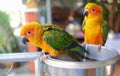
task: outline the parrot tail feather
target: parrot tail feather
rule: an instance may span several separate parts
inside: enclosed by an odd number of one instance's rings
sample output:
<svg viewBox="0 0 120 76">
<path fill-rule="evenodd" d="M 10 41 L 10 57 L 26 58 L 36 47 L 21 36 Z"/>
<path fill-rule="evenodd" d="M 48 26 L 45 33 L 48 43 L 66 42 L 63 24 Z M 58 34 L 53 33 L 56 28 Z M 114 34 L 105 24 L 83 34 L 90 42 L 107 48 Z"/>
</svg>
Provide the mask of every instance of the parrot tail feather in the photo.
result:
<svg viewBox="0 0 120 76">
<path fill-rule="evenodd" d="M 81 62 L 85 61 L 89 61 L 87 60 L 92 61 L 96 61 L 98 60 L 92 59 L 87 57 L 86 52 L 85 55 L 82 54 L 78 52 L 70 52 L 69 55 L 74 59 L 78 61 L 83 61 Z"/>
</svg>

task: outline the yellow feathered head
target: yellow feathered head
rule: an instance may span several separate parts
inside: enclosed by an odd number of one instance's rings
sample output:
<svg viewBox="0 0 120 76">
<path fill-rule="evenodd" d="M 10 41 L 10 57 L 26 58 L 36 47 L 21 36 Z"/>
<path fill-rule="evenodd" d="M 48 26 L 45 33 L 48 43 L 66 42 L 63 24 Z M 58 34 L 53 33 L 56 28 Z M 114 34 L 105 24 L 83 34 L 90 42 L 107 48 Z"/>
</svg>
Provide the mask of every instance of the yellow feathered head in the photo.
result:
<svg viewBox="0 0 120 76">
<path fill-rule="evenodd" d="M 32 42 L 30 43 L 34 44 L 39 41 L 40 43 L 39 39 L 40 40 L 42 32 L 43 32 L 43 30 L 40 24 L 36 22 L 31 22 L 31 23 L 24 25 L 21 30 L 20 35 L 23 36 L 23 41 L 24 43 L 28 42 Z"/>
<path fill-rule="evenodd" d="M 92 18 L 98 18 L 98 19 L 102 17 L 103 11 L 103 10 L 101 6 L 94 3 L 87 3 L 84 9 L 84 13 L 85 17 Z"/>
</svg>

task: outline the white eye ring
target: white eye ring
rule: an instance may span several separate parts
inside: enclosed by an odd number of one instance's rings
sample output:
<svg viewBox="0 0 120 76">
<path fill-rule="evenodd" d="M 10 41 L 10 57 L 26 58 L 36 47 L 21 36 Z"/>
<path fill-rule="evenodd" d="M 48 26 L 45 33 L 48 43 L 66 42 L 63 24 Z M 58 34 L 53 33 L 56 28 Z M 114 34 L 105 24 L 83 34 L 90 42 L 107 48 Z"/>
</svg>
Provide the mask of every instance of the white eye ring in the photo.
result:
<svg viewBox="0 0 120 76">
<path fill-rule="evenodd" d="M 29 31 L 28 30 L 27 35 L 30 35 L 32 33 Z"/>
<path fill-rule="evenodd" d="M 95 12 L 95 9 L 92 9 L 91 12 Z"/>
</svg>

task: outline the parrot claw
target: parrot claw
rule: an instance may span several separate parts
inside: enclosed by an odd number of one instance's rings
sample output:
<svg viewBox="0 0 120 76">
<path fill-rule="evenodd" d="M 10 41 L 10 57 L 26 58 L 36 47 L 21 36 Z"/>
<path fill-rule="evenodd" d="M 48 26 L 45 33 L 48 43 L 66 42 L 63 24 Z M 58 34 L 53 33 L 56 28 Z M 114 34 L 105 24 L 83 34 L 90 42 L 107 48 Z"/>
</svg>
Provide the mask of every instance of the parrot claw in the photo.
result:
<svg viewBox="0 0 120 76">
<path fill-rule="evenodd" d="M 46 55 L 44 55 L 42 59 L 43 63 L 44 62 L 49 58 L 50 58 L 50 55 L 48 54 Z"/>
<path fill-rule="evenodd" d="M 101 51 L 101 44 L 98 45 L 98 50 Z"/>
</svg>

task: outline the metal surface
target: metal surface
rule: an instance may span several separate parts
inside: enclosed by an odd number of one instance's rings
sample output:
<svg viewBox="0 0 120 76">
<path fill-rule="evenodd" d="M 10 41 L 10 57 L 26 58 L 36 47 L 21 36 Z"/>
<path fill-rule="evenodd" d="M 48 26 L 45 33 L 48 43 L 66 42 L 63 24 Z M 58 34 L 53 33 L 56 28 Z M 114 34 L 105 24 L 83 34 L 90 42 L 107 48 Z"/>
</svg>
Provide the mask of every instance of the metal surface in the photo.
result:
<svg viewBox="0 0 120 76">
<path fill-rule="evenodd" d="M 47 23 L 52 23 L 52 19 L 51 12 L 51 0 L 46 0 L 46 7 L 47 19 Z"/>
<path fill-rule="evenodd" d="M 98 45 L 92 45 L 88 44 L 87 43 L 86 48 L 89 52 L 89 55 L 86 55 L 90 58 L 93 58 L 97 60 L 98 61 L 89 61 L 81 62 L 71 61 L 63 60 L 64 59 L 66 59 L 66 56 L 62 57 L 62 59 L 57 59 L 50 58 L 45 61 L 46 64 L 52 67 L 51 68 L 49 71 L 51 73 L 50 76 L 60 76 L 62 75 L 56 73 L 60 72 L 61 74 L 62 72 L 58 71 L 59 68 L 68 70 L 68 69 L 72 71 L 74 72 L 70 72 L 66 74 L 67 73 L 64 70 L 63 73 L 64 73 L 65 72 L 65 74 L 62 76 L 69 76 L 68 74 L 70 74 L 70 76 L 82 76 L 86 76 L 87 72 L 87 69 L 93 69 L 97 71 L 94 72 L 95 76 L 105 76 L 107 75 L 106 70 L 106 66 L 111 65 L 111 66 L 119 59 L 119 55 L 117 51 L 116 50 L 101 46 L 101 47 L 100 49 Z M 52 69 L 54 70 L 51 70 Z"/>
<path fill-rule="evenodd" d="M 8 53 L 10 54 L 0 54 L 0 62 L 22 62 L 27 61 L 34 60 L 39 57 L 40 53 L 10 53 L 12 54 Z"/>
<path fill-rule="evenodd" d="M 36 58 L 38 59 L 34 60 L 35 66 L 35 72 L 36 76 L 43 76 L 43 66 L 41 60 L 40 62 L 40 58 Z"/>
<path fill-rule="evenodd" d="M 66 68 L 77 69 L 84 69 L 95 68 L 104 67 L 108 65 L 114 64 L 119 58 L 119 54 L 117 53 L 118 52 L 112 49 L 110 49 L 106 47 L 101 46 L 101 48 L 99 51 L 99 46 L 95 45 L 93 45 L 87 44 L 86 48 L 88 49 L 89 53 L 88 57 L 91 58 L 93 58 L 99 61 L 92 61 L 78 62 L 69 61 L 61 60 L 54 59 L 50 58 L 45 61 L 45 63 L 51 66 L 62 68 Z"/>
<path fill-rule="evenodd" d="M 37 52 L 35 53 L 18 53 L 4 54 L 0 54 L 0 62 L 21 62 L 33 60 L 35 64 L 35 75 L 38 76 L 43 76 L 42 65 L 42 61 L 41 63 L 40 58 L 42 54 L 43 53 Z"/>
</svg>

